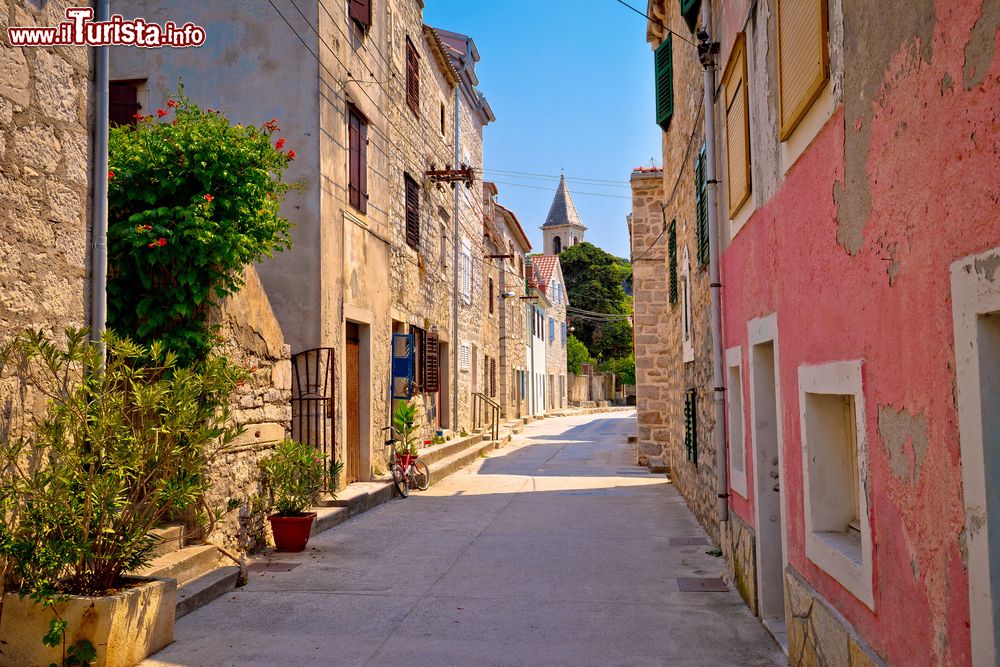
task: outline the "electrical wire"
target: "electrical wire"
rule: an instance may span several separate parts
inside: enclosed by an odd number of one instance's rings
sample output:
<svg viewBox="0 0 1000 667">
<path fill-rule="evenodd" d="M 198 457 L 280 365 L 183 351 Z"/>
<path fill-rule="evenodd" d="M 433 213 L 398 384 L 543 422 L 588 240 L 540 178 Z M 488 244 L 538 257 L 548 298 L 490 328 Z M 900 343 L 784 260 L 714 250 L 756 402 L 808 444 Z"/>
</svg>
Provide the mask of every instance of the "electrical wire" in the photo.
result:
<svg viewBox="0 0 1000 667">
<path fill-rule="evenodd" d="M 663 29 L 672 34 L 679 39 L 697 48 L 696 44 L 687 38 L 672 30 L 657 19 L 654 19 L 638 9 L 628 4 L 622 0 L 615 0 L 620 4 L 630 9 L 650 21 L 660 25 Z"/>
<path fill-rule="evenodd" d="M 632 199 L 631 195 L 616 195 L 604 193 L 599 193 L 575 191 L 573 195 L 580 195 L 598 197 L 617 199 Z M 497 180 L 492 182 L 499 184 L 515 187 L 540 190 L 551 192 L 551 188 L 547 187 L 510 182 Z"/>
<path fill-rule="evenodd" d="M 552 180 L 559 180 L 564 177 L 550 174 L 545 174 L 529 172 L 483 168 L 482 171 L 484 172 L 508 175 L 514 175 L 528 177 L 542 178 Z M 580 177 L 565 177 L 566 181 L 573 182 L 600 184 L 608 184 L 623 187 L 630 187 L 627 182 L 619 180 L 599 179 Z"/>
</svg>

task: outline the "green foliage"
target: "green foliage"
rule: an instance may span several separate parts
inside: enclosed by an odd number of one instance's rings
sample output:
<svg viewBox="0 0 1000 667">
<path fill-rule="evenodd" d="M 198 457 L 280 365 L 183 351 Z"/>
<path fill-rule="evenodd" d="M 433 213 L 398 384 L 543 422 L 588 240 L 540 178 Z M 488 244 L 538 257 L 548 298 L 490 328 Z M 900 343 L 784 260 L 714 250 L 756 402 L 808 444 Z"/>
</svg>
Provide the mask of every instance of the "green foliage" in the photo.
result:
<svg viewBox="0 0 1000 667">
<path fill-rule="evenodd" d="M 625 357 L 610 359 L 600 364 L 599 370 L 603 372 L 608 372 L 614 374 L 618 379 L 619 383 L 626 385 L 635 385 L 635 362 L 634 355 L 631 354 Z"/>
<path fill-rule="evenodd" d="M 446 438 L 442 436 L 437 436 L 437 435 L 432 438 L 432 442 L 434 445 L 438 445 L 443 444 L 446 442 Z"/>
<path fill-rule="evenodd" d="M 110 328 L 130 332 L 144 345 L 158 339 L 178 356 L 181 366 L 206 358 L 214 342 L 215 328 L 207 323 L 207 316 L 215 304 L 241 287 L 244 267 L 289 246 L 289 222 L 279 215 L 279 206 L 290 186 L 281 180 L 294 151 L 281 152 L 285 140 L 270 141 L 278 128 L 275 120 L 261 127 L 233 125 L 220 113 L 202 110 L 181 95 L 168 108 L 142 119 L 134 126 L 113 127 L 109 139 L 109 254 L 108 315 Z"/>
<path fill-rule="evenodd" d="M 0 556 L 6 589 L 18 591 L 49 607 L 61 594 L 100 595 L 123 584 L 123 575 L 146 565 L 151 560 L 155 543 L 149 532 L 171 516 L 200 508 L 208 482 L 205 472 L 209 462 L 241 432 L 229 426 L 227 400 L 242 373 L 223 358 L 213 356 L 192 367 L 181 367 L 178 356 L 158 343 L 148 347 L 109 334 L 105 335 L 106 359 L 84 330 L 66 330 L 64 344 L 57 344 L 43 333 L 24 332 L 4 348 L 0 360 L 0 370 L 13 369 L 24 386 L 25 408 L 32 394 L 48 398 L 47 408 L 28 429 L 0 440 Z"/>
<path fill-rule="evenodd" d="M 585 242 L 566 248 L 560 255 L 560 261 L 570 303 L 572 307 L 599 313 L 632 314 L 632 299 L 626 294 L 624 286 L 631 278 L 631 266 L 628 261 L 614 256 L 589 243 Z M 575 334 L 597 358 L 621 356 L 621 320 L 615 320 L 610 323 L 599 323 L 568 314 L 568 320 L 575 329 Z M 616 343 L 603 345 L 597 342 L 602 330 L 607 328 L 613 329 L 604 337 L 613 339 Z M 632 327 L 626 323 L 630 337 Z M 628 349 L 624 354 L 632 350 L 629 342 Z"/>
<path fill-rule="evenodd" d="M 393 414 L 392 425 L 398 439 L 397 452 L 401 454 L 417 454 L 417 442 L 416 433 L 418 429 L 416 421 L 416 408 L 412 403 L 405 401 L 400 401 L 397 405 Z"/>
<path fill-rule="evenodd" d="M 631 325 L 627 320 L 621 319 L 604 323 L 595 331 L 590 349 L 597 358 L 605 360 L 624 358 L 633 354 L 633 330 Z"/>
<path fill-rule="evenodd" d="M 272 454 L 261 463 L 262 479 L 269 503 L 268 512 L 272 509 L 277 516 L 302 516 L 308 508 L 315 505 L 322 485 L 325 466 L 324 462 L 312 446 L 287 439 L 277 444 Z"/>
<path fill-rule="evenodd" d="M 570 333 L 567 339 L 567 365 L 569 373 L 580 374 L 581 370 L 581 365 L 587 363 L 595 363 L 585 344 Z"/>
</svg>

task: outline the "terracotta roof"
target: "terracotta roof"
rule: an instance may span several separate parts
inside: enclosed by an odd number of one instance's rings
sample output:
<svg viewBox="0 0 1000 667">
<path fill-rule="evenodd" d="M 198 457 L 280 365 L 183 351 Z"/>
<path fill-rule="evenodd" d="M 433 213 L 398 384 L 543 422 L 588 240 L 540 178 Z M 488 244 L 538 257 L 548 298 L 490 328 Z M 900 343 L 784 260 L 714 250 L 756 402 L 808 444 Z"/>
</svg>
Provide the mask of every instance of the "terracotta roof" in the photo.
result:
<svg viewBox="0 0 1000 667">
<path fill-rule="evenodd" d="M 556 268 L 559 264 L 559 260 L 557 255 L 536 255 L 531 257 L 531 266 L 537 281 L 537 286 L 540 291 L 547 294 L 547 290 Z"/>
<path fill-rule="evenodd" d="M 495 207 L 501 211 L 512 224 L 512 229 L 515 237 L 525 252 L 530 251 L 531 245 L 517 217 L 511 210 L 496 202 Z"/>
<path fill-rule="evenodd" d="M 633 173 L 639 172 L 640 173 L 654 173 L 663 172 L 663 168 L 652 166 L 647 167 L 641 166 L 633 169 Z"/>
<path fill-rule="evenodd" d="M 573 201 L 566 184 L 565 176 L 562 175 L 553 201 L 543 227 L 563 226 L 568 225 L 577 226 L 586 229 L 581 221 Z"/>
</svg>

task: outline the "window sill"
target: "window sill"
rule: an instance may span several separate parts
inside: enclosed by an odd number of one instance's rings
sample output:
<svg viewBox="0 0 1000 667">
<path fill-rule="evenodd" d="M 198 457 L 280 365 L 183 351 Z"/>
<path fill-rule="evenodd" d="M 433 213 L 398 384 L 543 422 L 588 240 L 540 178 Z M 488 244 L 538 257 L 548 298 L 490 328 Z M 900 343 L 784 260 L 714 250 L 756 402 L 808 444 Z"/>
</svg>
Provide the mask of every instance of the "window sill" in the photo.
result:
<svg viewBox="0 0 1000 667">
<path fill-rule="evenodd" d="M 865 554 L 864 543 L 861 536 L 841 532 L 815 531 L 807 534 L 806 547 L 806 556 L 815 564 L 871 609 L 874 610 L 874 602 L 871 571 L 871 554 Z"/>
</svg>

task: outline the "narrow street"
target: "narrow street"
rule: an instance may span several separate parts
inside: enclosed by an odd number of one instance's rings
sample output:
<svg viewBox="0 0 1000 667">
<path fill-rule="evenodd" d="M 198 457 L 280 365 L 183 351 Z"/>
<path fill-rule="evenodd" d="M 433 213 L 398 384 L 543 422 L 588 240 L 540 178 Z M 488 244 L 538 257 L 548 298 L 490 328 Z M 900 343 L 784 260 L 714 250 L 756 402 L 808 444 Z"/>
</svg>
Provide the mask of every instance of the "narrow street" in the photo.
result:
<svg viewBox="0 0 1000 667">
<path fill-rule="evenodd" d="M 723 560 L 706 553 L 712 546 L 674 546 L 669 539 L 705 537 L 675 489 L 663 478 L 636 466 L 627 435 L 635 432 L 635 415 L 631 412 L 558 418 L 531 423 L 511 444 L 421 493 L 382 506 L 314 538 L 304 554 L 272 554 L 270 569 L 251 573 L 249 584 L 184 617 L 177 623 L 174 643 L 143 665 L 252 665 L 773 665 L 787 659 L 734 592 L 680 592 L 678 577 L 717 577 L 725 570 Z"/>
</svg>

